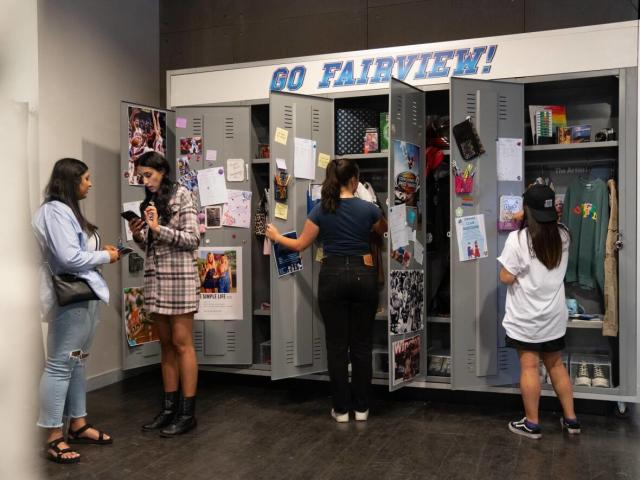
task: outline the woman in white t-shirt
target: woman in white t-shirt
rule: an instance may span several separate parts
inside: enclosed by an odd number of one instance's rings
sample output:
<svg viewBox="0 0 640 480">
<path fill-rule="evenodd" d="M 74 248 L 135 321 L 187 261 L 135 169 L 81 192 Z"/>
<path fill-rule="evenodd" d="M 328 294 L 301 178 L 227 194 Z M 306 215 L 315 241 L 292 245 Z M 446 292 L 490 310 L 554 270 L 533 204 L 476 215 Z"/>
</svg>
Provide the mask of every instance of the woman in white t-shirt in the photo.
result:
<svg viewBox="0 0 640 480">
<path fill-rule="evenodd" d="M 523 194 L 524 212 L 522 228 L 509 234 L 503 250 L 498 260 L 501 264 L 500 281 L 508 286 L 503 324 L 506 331 L 506 345 L 517 349 L 521 366 L 520 386 L 526 416 L 522 420 L 509 422 L 510 431 L 536 440 L 541 437 L 538 415 L 540 392 L 539 363 L 541 357 L 549 374 L 555 391 L 562 405 L 564 415 L 561 421 L 562 428 L 573 434 L 580 434 L 580 425 L 575 415 L 571 381 L 561 358 L 561 352 L 565 346 L 565 337 L 568 315 L 565 298 L 564 281 L 567 266 L 570 237 L 568 230 L 560 223 L 554 205 L 555 193 L 548 186 L 535 184 Z"/>
</svg>

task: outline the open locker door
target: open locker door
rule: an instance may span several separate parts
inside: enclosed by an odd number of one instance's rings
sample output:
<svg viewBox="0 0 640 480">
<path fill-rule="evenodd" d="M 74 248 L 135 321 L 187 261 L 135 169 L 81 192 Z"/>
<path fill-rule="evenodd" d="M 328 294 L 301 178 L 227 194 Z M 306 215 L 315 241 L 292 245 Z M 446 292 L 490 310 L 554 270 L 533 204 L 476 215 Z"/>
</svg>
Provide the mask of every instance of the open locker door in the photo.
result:
<svg viewBox="0 0 640 480">
<path fill-rule="evenodd" d="M 393 391 L 416 380 L 424 380 L 426 371 L 426 292 L 424 259 L 416 261 L 416 249 L 424 249 L 426 230 L 425 153 L 425 93 L 392 77 L 390 82 L 389 99 L 389 122 L 390 126 L 388 192 L 389 239 L 388 243 L 388 332 L 389 390 Z M 399 214 L 404 215 L 395 222 L 393 218 Z M 400 229 L 393 229 L 394 224 L 400 225 Z"/>
<path fill-rule="evenodd" d="M 281 233 L 295 231 L 300 235 L 307 217 L 307 196 L 312 184 L 321 184 L 325 177 L 325 169 L 318 166 L 318 154 L 332 155 L 334 142 L 334 111 L 333 100 L 294 94 L 270 92 L 270 166 L 269 221 L 274 223 Z M 327 369 L 324 327 L 317 304 L 317 287 L 320 264 L 315 261 L 317 245 L 301 253 L 303 269 L 294 273 L 279 276 L 275 261 L 271 262 L 271 378 L 275 380 L 321 372 Z M 296 138 L 315 141 L 314 166 L 315 180 L 295 177 L 294 156 Z M 276 159 L 283 159 L 287 166 L 287 173 L 291 175 L 287 190 L 287 220 L 275 217 L 274 179 L 277 172 Z"/>
<path fill-rule="evenodd" d="M 509 232 L 498 230 L 500 196 L 520 196 L 523 190 L 524 178 L 524 88 L 522 84 L 492 81 L 452 78 L 450 96 L 451 128 L 470 118 L 486 152 L 468 162 L 463 159 L 453 134 L 451 136 L 451 157 L 461 172 L 471 163 L 476 171 L 471 194 L 456 194 L 453 171 L 451 177 L 452 202 L 451 207 L 451 279 L 452 357 L 453 365 L 452 388 L 480 390 L 491 385 L 510 385 L 518 382 L 519 366 L 516 351 L 505 346 L 505 333 L 501 323 L 504 312 L 506 287 L 499 282 L 499 265 L 496 259 L 501 252 Z M 459 247 L 457 234 L 469 217 L 477 215 L 483 220 L 486 233 L 486 245 L 487 257 L 469 260 L 461 257 L 459 248 L 463 248 L 464 257 L 467 246 Z M 497 156 L 499 139 L 518 139 L 520 143 L 520 179 L 510 176 L 510 181 L 499 181 Z"/>
<path fill-rule="evenodd" d="M 145 253 L 133 240 L 129 240 L 127 222 L 121 219 L 121 240 L 135 251 L 121 260 L 121 270 L 122 292 L 112 292 L 112 298 L 121 298 L 123 342 L 123 370 L 152 365 L 160 362 L 160 343 L 153 340 L 150 324 L 145 317 L 143 311 L 139 308 L 143 299 L 144 272 L 143 261 Z M 151 131 L 155 127 L 161 130 L 163 139 L 162 147 L 171 165 L 174 161 L 175 135 L 175 112 L 169 110 L 122 101 L 120 109 L 121 127 L 120 141 L 121 147 L 120 173 L 121 191 L 121 208 L 128 210 L 137 210 L 144 197 L 144 188 L 135 176 L 133 160 L 145 149 L 143 132 L 148 126 Z"/>
<path fill-rule="evenodd" d="M 202 282 L 199 310 L 194 319 L 194 344 L 199 365 L 247 365 L 252 363 L 252 314 L 251 229 L 222 225 L 218 228 L 207 228 L 201 239 L 198 266 L 201 282 L 205 281 L 206 274 L 202 267 L 211 253 L 217 265 L 224 254 L 229 264 L 230 282 L 228 292 L 219 292 L 217 288 L 208 289 Z M 186 119 L 186 127 L 177 130 L 176 149 L 176 170 L 179 182 L 182 175 L 205 169 L 224 169 L 225 184 L 230 195 L 240 192 L 251 192 L 250 180 L 247 167 L 251 162 L 251 117 L 250 106 L 227 106 L 223 107 L 207 107 L 177 108 L 176 116 Z M 217 218 L 223 223 L 223 205 L 216 205 L 210 219 Z M 229 159 L 235 164 L 236 176 L 230 182 Z M 206 214 L 206 207 L 201 205 L 200 195 L 195 195 L 197 209 Z M 245 199 L 244 203 L 252 204 L 252 199 Z M 200 153 L 191 153 L 195 149 Z"/>
</svg>

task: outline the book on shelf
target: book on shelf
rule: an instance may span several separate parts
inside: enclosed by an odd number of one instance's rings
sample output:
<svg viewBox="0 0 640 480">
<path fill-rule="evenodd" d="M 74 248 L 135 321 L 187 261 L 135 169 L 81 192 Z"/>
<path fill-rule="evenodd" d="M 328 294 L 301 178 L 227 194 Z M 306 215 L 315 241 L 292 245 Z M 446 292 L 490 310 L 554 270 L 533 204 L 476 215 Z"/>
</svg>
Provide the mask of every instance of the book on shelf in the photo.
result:
<svg viewBox="0 0 640 480">
<path fill-rule="evenodd" d="M 585 143 L 591 141 L 591 125 L 577 125 L 572 127 L 572 143 Z"/>
<path fill-rule="evenodd" d="M 543 144 L 554 143 L 555 138 L 558 128 L 563 127 L 567 127 L 566 107 L 562 105 L 529 105 L 529 111 L 533 143 L 536 144 Z M 537 115 L 540 112 L 547 112 L 549 113 Z M 538 123 L 538 117 L 542 121 Z"/>
<path fill-rule="evenodd" d="M 572 127 L 558 127 L 557 130 L 557 143 L 560 144 L 568 144 L 572 143 Z"/>
</svg>

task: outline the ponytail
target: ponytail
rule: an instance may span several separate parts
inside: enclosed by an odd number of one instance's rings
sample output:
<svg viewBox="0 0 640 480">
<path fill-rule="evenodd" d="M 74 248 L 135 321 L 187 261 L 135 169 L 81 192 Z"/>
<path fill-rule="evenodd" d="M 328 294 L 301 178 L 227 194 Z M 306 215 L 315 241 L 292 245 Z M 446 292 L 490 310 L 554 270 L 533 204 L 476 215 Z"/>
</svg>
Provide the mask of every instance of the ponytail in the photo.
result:
<svg viewBox="0 0 640 480">
<path fill-rule="evenodd" d="M 328 213 L 335 213 L 340 201 L 340 195 L 341 187 L 347 185 L 352 178 L 359 178 L 359 169 L 357 165 L 353 160 L 345 159 L 334 159 L 329 162 L 326 171 L 326 177 L 322 185 L 321 194 L 321 203 L 323 212 Z"/>
</svg>

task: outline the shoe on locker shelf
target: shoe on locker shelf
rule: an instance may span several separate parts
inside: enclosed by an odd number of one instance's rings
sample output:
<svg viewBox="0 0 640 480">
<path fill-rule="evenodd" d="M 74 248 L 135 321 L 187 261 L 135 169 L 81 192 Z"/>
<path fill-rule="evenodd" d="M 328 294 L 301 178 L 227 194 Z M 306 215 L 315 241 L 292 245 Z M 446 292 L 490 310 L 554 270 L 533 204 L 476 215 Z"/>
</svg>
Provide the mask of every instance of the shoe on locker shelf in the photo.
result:
<svg viewBox="0 0 640 480">
<path fill-rule="evenodd" d="M 563 431 L 565 430 L 571 435 L 581 434 L 581 428 L 580 424 L 577 419 L 574 419 L 569 421 L 563 417 L 560 420 L 561 428 Z"/>
<path fill-rule="evenodd" d="M 333 409 L 331 411 L 331 415 L 334 420 L 339 423 L 345 423 L 349 422 L 349 413 L 347 412 L 342 414 L 338 413 Z"/>
<path fill-rule="evenodd" d="M 591 386 L 592 384 L 591 378 L 589 374 L 589 370 L 587 362 L 582 361 L 579 366 L 577 375 L 576 375 L 574 383 L 575 386 Z"/>
<path fill-rule="evenodd" d="M 608 378 L 605 376 L 601 365 L 594 365 L 594 372 L 592 382 L 592 386 L 597 387 L 609 388 L 610 384 Z"/>
</svg>

